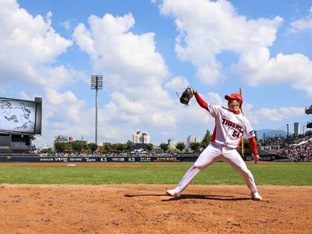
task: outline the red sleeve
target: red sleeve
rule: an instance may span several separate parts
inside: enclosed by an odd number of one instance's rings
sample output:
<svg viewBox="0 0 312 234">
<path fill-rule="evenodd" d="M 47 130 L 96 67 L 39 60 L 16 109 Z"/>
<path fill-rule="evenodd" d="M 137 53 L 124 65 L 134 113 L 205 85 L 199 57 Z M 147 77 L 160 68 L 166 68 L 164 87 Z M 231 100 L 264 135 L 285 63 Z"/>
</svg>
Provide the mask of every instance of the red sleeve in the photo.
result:
<svg viewBox="0 0 312 234">
<path fill-rule="evenodd" d="M 197 92 L 194 94 L 194 95 L 198 104 L 203 108 L 207 110 L 208 110 L 208 105 Z"/>
<path fill-rule="evenodd" d="M 256 155 L 258 154 L 257 143 L 255 138 L 253 136 L 252 138 L 248 138 L 250 147 L 252 152 L 252 154 Z"/>
</svg>

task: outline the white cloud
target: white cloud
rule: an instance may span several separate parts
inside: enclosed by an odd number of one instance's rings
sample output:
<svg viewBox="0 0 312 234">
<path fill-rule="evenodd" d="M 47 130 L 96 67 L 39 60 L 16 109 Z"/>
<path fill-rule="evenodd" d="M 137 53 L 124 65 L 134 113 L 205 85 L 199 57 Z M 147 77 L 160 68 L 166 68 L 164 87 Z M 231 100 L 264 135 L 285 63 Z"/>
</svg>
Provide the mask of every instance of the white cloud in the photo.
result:
<svg viewBox="0 0 312 234">
<path fill-rule="evenodd" d="M 166 88 L 176 91 L 180 90 L 184 90 L 185 88 L 189 86 L 189 84 L 188 80 L 184 77 L 177 76 L 179 77 L 174 77 L 172 80 L 168 81 L 165 85 Z"/>
<path fill-rule="evenodd" d="M 249 20 L 243 16 L 237 14 L 236 10 L 230 2 L 226 1 L 209 1 L 205 0 L 191 1 L 184 0 L 180 1 L 171 0 L 164 1 L 160 11 L 164 14 L 175 18 L 176 26 L 179 31 L 179 35 L 177 38 L 176 50 L 177 54 L 181 59 L 191 61 L 197 68 L 199 78 L 204 82 L 211 85 L 216 83 L 221 76 L 222 64 L 216 60 L 216 55 L 223 51 L 233 51 L 241 56 L 248 55 L 255 60 L 261 51 L 257 48 L 265 48 L 269 46 L 274 42 L 277 29 L 282 20 L 279 16 L 271 20 L 267 19 Z M 196 17 L 193 16 L 196 11 Z"/>
<path fill-rule="evenodd" d="M 305 17 L 291 22 L 290 25 L 289 31 L 293 33 L 297 33 L 307 31 L 311 31 L 312 29 L 312 6 L 309 10 L 309 14 Z"/>
<path fill-rule="evenodd" d="M 134 17 L 130 13 L 123 16 L 114 17 L 108 13 L 101 18 L 94 16 L 89 17 L 89 25 L 79 24 L 74 31 L 73 36 L 78 46 L 89 55 L 93 63 L 94 70 L 103 74 L 103 82 L 112 92 L 111 99 L 105 107 L 103 111 L 107 115 L 102 120 L 103 126 L 109 126 L 110 131 L 119 136 L 123 135 L 125 141 L 128 139 L 134 129 L 140 129 L 149 131 L 143 127 L 149 128 L 153 126 L 160 129 L 155 131 L 161 132 L 161 128 L 166 128 L 171 124 L 170 128 L 174 129 L 176 124 L 176 116 L 173 109 L 175 102 L 172 101 L 167 91 L 163 89 L 163 83 L 168 74 L 168 72 L 165 62 L 160 54 L 156 50 L 154 38 L 155 33 L 147 33 L 139 35 L 134 34 L 130 31 L 135 23 Z M 128 125 L 128 131 L 125 135 L 125 125 Z M 163 112 L 164 107 L 169 111 Z M 173 87 L 172 82 L 169 86 Z"/>
<path fill-rule="evenodd" d="M 15 77 L 14 81 L 21 81 L 33 85 L 60 85 L 66 83 L 69 78 L 66 69 L 62 66 L 54 66 L 52 65 L 57 56 L 65 52 L 72 42 L 63 38 L 51 27 L 51 19 L 53 13 L 49 12 L 46 17 L 39 15 L 34 17 L 25 10 L 19 7 L 15 1 L 10 0 L 6 0 L 1 2 L 0 16 L 3 20 L 0 21 L 0 81 L 12 80 L 7 77 Z M 58 79 L 58 75 L 61 75 L 60 79 Z"/>
<path fill-rule="evenodd" d="M 258 83 L 263 83 L 265 82 L 279 84 L 279 83 L 288 82 L 295 88 L 301 90 L 305 90 L 308 94 L 312 96 L 312 76 L 309 71 L 312 69 L 312 65 L 311 60 L 307 57 L 301 54 L 283 55 L 285 54 L 277 54 L 277 56 L 273 59 L 268 60 L 264 65 L 263 63 L 262 69 L 257 70 L 253 75 L 253 82 Z"/>
<path fill-rule="evenodd" d="M 312 97 L 312 75 L 307 71 L 311 70 L 312 62 L 308 57 L 298 54 L 293 54 L 285 55 L 280 53 L 276 57 L 272 57 L 270 53 L 270 48 L 276 40 L 276 34 L 283 20 L 281 17 L 277 16 L 272 19 L 261 18 L 257 19 L 250 19 L 238 14 L 233 5 L 228 1 L 214 1 L 200 0 L 196 1 L 178 0 L 166 0 L 161 6 L 161 12 L 165 15 L 172 16 L 175 20 L 176 26 L 179 32 L 176 45 L 176 53 L 180 59 L 191 61 L 197 69 L 197 74 L 200 80 L 204 83 L 210 85 L 216 84 L 223 76 L 223 64 L 217 60 L 216 56 L 223 51 L 231 51 L 237 54 L 239 59 L 237 63 L 234 60 L 230 67 L 232 72 L 238 76 L 247 84 L 253 85 L 289 83 L 293 88 L 304 91 Z M 303 19 L 292 23 L 293 29 L 300 30 L 306 30 L 311 28 L 311 15 Z M 196 11 L 196 17 L 193 16 Z"/>
<path fill-rule="evenodd" d="M 175 118 L 172 114 L 171 112 L 163 112 L 161 113 L 152 113 L 152 124 L 155 126 L 175 126 L 176 122 Z"/>
<path fill-rule="evenodd" d="M 135 22 L 131 14 L 124 15 L 123 17 L 115 17 L 109 14 L 105 14 L 102 19 L 95 16 L 89 17 L 89 21 L 90 29 L 87 29 L 85 25 L 81 24 L 76 28 L 73 35 L 80 48 L 88 54 L 93 60 L 94 70 L 104 72 L 102 67 L 106 67 L 106 72 L 111 75 L 108 81 L 116 90 L 126 85 L 146 85 L 150 86 L 157 85 L 166 77 L 168 73 L 167 68 L 161 55 L 155 51 L 154 33 L 148 33 L 140 35 L 136 35 L 129 31 Z"/>
<path fill-rule="evenodd" d="M 250 118 L 250 120 L 253 124 L 257 125 L 259 124 L 261 120 L 265 119 L 267 123 L 268 122 L 272 122 L 271 121 L 279 124 L 285 122 L 288 118 L 301 117 L 304 112 L 304 108 L 298 107 L 282 107 L 278 108 L 274 108 L 276 109 L 268 108 L 261 108 L 261 109 L 257 111 L 253 111 L 247 114 L 253 118 Z"/>
<path fill-rule="evenodd" d="M 52 114 L 48 117 L 56 118 L 58 121 L 62 119 L 63 120 L 67 123 L 68 122 L 81 123 L 80 119 L 81 119 L 82 115 L 80 113 L 84 110 L 80 109 L 84 106 L 84 102 L 80 100 L 75 96 L 75 94 L 70 91 L 67 91 L 63 93 L 60 93 L 56 90 L 51 88 L 47 88 L 46 91 L 46 95 L 45 102 L 49 105 L 51 105 L 46 109 L 45 107 L 44 109 Z M 49 119 L 48 122 L 52 122 Z"/>
<path fill-rule="evenodd" d="M 94 46 L 94 42 L 91 37 L 90 32 L 89 33 L 84 25 L 85 24 L 80 23 L 75 29 L 73 35 L 81 49 L 85 52 L 91 55 L 96 55 L 96 52 Z"/>
<path fill-rule="evenodd" d="M 60 25 L 64 27 L 64 29 L 69 30 L 71 30 L 73 26 L 74 20 L 67 20 L 65 21 L 60 23 Z"/>
<path fill-rule="evenodd" d="M 43 104 L 43 124 L 42 137 L 38 137 L 35 143 L 38 148 L 45 143 L 47 143 L 49 147 L 52 147 L 51 142 L 52 143 L 55 136 L 59 135 L 72 136 L 76 139 L 84 136 L 83 135 L 87 133 L 94 133 L 94 109 L 86 109 L 86 105 L 84 101 L 78 99 L 75 94 L 71 91 L 60 92 L 52 88 L 48 88 L 45 90 L 46 94 L 43 99 L 42 106 Z"/>
<path fill-rule="evenodd" d="M 124 95 L 120 93 L 113 93 L 112 96 L 112 102 L 114 102 L 118 108 L 122 109 L 123 111 L 128 113 L 131 114 L 140 114 L 144 113 L 145 110 L 143 105 L 141 103 L 132 101 Z"/>
</svg>

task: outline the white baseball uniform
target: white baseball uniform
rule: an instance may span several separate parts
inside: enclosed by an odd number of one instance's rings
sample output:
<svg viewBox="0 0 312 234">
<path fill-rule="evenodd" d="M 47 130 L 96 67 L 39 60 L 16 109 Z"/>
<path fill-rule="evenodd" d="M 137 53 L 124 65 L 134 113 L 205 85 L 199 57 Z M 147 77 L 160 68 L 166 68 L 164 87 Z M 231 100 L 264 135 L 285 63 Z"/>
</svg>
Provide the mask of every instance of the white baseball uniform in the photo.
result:
<svg viewBox="0 0 312 234">
<path fill-rule="evenodd" d="M 209 166 L 217 161 L 223 161 L 229 164 L 242 176 L 251 192 L 252 193 L 258 192 L 252 173 L 247 167 L 246 164 L 236 149 L 241 139 L 245 133 L 249 139 L 251 139 L 256 136 L 250 124 L 250 123 L 243 113 L 233 113 L 230 109 L 216 105 L 207 104 L 196 92 L 195 96 L 199 105 L 208 111 L 215 120 L 215 127 L 209 144 L 202 152 L 194 164 L 189 169 L 181 180 L 176 188 L 179 192 L 183 191 L 193 179 L 199 171 Z"/>
</svg>

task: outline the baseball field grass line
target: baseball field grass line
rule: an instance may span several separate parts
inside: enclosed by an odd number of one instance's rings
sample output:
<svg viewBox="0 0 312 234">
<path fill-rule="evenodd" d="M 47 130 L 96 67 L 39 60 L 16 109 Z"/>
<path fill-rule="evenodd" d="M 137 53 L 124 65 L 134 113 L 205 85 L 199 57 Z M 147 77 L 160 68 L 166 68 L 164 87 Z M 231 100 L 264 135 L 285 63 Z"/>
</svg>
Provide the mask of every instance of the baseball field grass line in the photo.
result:
<svg viewBox="0 0 312 234">
<path fill-rule="evenodd" d="M 21 166 L 8 166 L 4 163 L 0 165 L 0 184 L 88 184 L 92 185 L 107 184 L 177 184 L 186 171 L 193 163 L 163 163 L 122 163 L 104 164 L 101 166 L 81 166 L 77 163 L 76 167 L 58 166 L 53 166 L 53 162 L 48 166 L 45 164 L 39 164 L 35 166 L 29 166 L 25 165 Z M 247 165 L 252 172 L 258 185 L 273 185 L 296 186 L 312 186 L 312 162 L 302 163 L 285 162 L 281 163 L 263 162 L 259 164 L 255 165 L 248 161 Z M 240 185 L 244 184 L 241 176 L 237 173 L 226 163 L 216 163 L 210 167 L 201 171 L 192 182 L 192 184 L 231 185 Z"/>
</svg>

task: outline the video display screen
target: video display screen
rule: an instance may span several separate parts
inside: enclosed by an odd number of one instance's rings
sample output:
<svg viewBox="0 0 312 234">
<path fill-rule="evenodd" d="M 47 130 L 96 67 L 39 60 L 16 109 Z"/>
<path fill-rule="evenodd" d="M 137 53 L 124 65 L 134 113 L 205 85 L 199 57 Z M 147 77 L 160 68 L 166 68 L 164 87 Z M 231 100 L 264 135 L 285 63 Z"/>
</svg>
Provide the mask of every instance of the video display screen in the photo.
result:
<svg viewBox="0 0 312 234">
<path fill-rule="evenodd" d="M 16 99 L 4 98 L 0 97 L 0 132 L 16 134 L 31 134 L 29 135 L 37 134 L 41 134 L 42 116 L 42 98 L 35 98 L 35 101 Z"/>
</svg>

